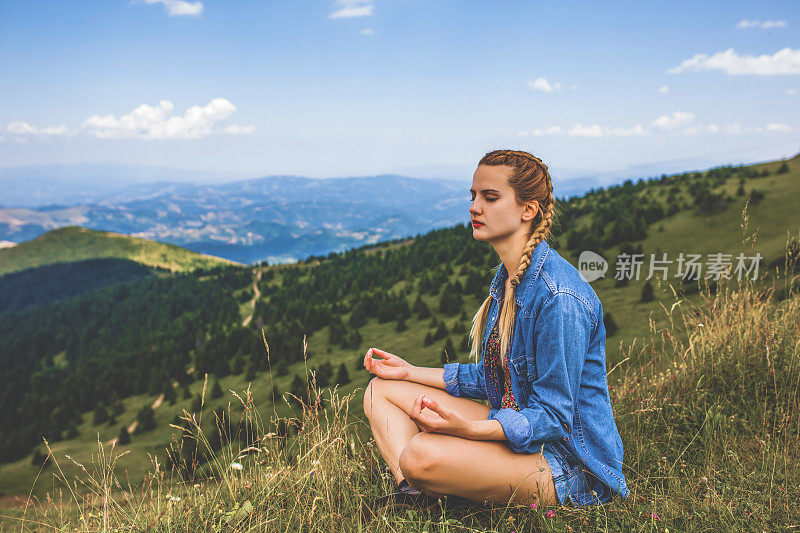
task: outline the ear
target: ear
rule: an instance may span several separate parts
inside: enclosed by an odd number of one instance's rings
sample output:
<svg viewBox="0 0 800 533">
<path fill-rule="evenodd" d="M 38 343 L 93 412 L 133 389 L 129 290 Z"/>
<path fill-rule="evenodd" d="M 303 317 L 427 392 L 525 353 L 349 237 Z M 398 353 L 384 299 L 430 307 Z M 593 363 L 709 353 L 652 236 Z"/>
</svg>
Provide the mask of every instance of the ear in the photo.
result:
<svg viewBox="0 0 800 533">
<path fill-rule="evenodd" d="M 527 204 L 526 204 L 521 216 L 523 221 L 527 222 L 533 220 L 537 214 L 539 210 L 539 205 L 538 201 L 533 201 Z"/>
</svg>

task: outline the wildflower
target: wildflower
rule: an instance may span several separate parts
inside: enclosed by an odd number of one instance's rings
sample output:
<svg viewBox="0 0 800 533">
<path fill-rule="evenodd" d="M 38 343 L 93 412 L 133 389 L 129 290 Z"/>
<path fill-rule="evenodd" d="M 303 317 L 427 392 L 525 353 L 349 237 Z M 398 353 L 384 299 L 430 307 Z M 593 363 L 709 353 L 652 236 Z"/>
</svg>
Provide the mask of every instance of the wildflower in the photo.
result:
<svg viewBox="0 0 800 533">
<path fill-rule="evenodd" d="M 167 497 L 168 500 L 172 502 L 177 502 L 181 500 L 181 498 L 180 497 L 176 497 L 170 494 L 168 494 Z"/>
<path fill-rule="evenodd" d="M 658 515 L 656 514 L 658 513 L 653 512 L 651 516 L 652 519 L 656 521 L 660 520 Z"/>
<path fill-rule="evenodd" d="M 534 503 L 530 504 L 531 509 L 535 509 L 534 510 L 538 508 L 538 504 L 537 503 Z"/>
<path fill-rule="evenodd" d="M 548 510 L 546 514 L 547 517 L 549 518 L 553 518 L 555 516 L 555 512 L 552 510 Z"/>
<path fill-rule="evenodd" d="M 230 467 L 234 470 L 240 471 L 243 470 L 243 466 L 242 464 L 237 462 L 233 462 Z"/>
</svg>

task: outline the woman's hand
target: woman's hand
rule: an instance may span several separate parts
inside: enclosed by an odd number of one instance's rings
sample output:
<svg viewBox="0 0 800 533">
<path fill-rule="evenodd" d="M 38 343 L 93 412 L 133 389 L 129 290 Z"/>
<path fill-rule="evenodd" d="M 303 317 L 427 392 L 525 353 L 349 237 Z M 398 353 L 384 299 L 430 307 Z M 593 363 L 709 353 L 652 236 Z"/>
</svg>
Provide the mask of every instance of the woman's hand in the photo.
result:
<svg viewBox="0 0 800 533">
<path fill-rule="evenodd" d="M 411 369 L 413 366 L 398 356 L 376 348 L 370 348 L 366 353 L 364 360 L 364 366 L 370 372 L 383 379 L 402 380 L 407 380 Z M 376 360 L 375 356 L 379 357 Z"/>
<path fill-rule="evenodd" d="M 410 417 L 418 426 L 424 432 L 446 434 L 470 439 L 474 438 L 476 431 L 475 424 L 457 411 L 441 406 L 435 401 L 422 394 L 415 401 L 411 409 Z"/>
</svg>

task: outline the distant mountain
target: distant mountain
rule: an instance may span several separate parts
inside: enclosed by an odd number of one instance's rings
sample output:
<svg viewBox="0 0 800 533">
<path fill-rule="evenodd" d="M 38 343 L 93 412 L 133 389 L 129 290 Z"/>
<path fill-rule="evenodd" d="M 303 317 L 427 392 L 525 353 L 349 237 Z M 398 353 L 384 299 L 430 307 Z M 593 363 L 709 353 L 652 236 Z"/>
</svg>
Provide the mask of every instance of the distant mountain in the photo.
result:
<svg viewBox="0 0 800 533">
<path fill-rule="evenodd" d="M 13 247 L 0 249 L 0 275 L 50 264 L 101 258 L 126 259 L 147 266 L 180 272 L 233 264 L 231 261 L 215 257 L 206 256 L 172 245 L 133 237 L 72 226 L 51 231 L 32 240 Z"/>
<path fill-rule="evenodd" d="M 467 184 L 443 180 L 423 180 L 394 175 L 382 175 L 364 178 L 314 179 L 291 176 L 279 176 L 212 185 L 161 182 L 135 185 L 108 195 L 107 200 L 70 206 L 57 205 L 35 208 L 0 208 L 0 240 L 18 242 L 33 238 L 46 231 L 66 225 L 75 225 L 171 243 L 199 252 L 248 263 L 266 259 L 271 262 L 283 262 L 417 234 L 468 221 L 469 194 Z"/>
<path fill-rule="evenodd" d="M 35 165 L 0 168 L 0 207 L 39 207 L 56 204 L 64 206 L 105 200 L 112 194 L 124 191 L 129 187 L 145 183 L 160 182 L 186 182 L 205 183 L 252 177 L 253 173 L 228 173 L 223 174 L 213 172 L 107 162 L 64 165 Z"/>
</svg>

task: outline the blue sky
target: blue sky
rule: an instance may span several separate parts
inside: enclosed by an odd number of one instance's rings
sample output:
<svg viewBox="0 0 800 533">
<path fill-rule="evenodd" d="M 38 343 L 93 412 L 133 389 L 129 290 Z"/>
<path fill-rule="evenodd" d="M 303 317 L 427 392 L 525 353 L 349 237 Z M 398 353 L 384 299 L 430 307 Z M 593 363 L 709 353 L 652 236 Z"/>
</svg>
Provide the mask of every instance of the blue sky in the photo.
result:
<svg viewBox="0 0 800 533">
<path fill-rule="evenodd" d="M 557 169 L 599 171 L 658 161 L 693 158 L 737 162 L 773 159 L 800 152 L 800 5 L 796 2 L 563 2 L 440 0 L 337 0 L 331 1 L 181 0 L 26 1 L 6 0 L 0 4 L 0 166 L 109 161 L 259 175 L 290 174 L 325 177 L 402 171 L 412 175 L 439 168 L 444 172 L 467 172 L 488 149 L 510 147 L 530 150 Z"/>
</svg>

